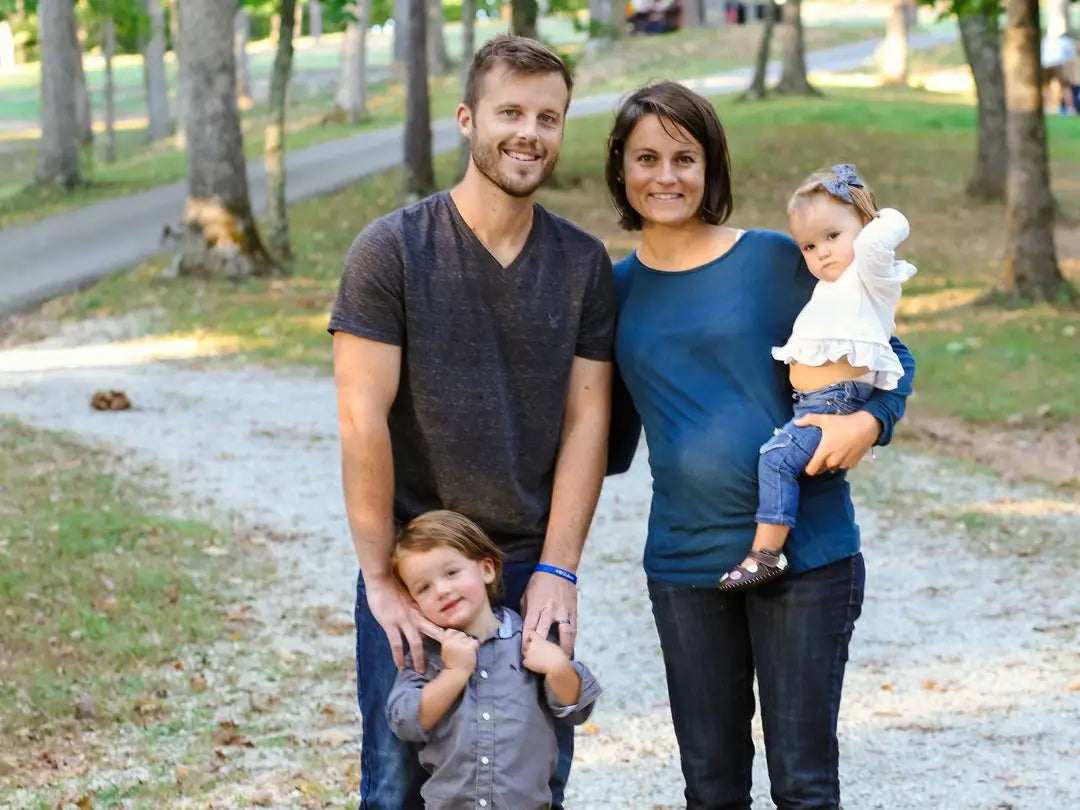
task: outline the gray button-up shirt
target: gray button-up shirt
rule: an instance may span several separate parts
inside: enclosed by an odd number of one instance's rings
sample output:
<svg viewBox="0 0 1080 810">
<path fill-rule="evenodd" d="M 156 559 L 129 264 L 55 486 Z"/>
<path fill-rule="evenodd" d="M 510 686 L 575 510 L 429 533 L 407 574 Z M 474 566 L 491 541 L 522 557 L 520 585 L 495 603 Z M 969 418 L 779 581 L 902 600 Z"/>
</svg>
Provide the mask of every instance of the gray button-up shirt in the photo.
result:
<svg viewBox="0 0 1080 810">
<path fill-rule="evenodd" d="M 403 740 L 420 744 L 420 762 L 432 774 L 421 791 L 427 810 L 465 810 L 471 808 L 506 810 L 545 810 L 551 806 L 549 780 L 556 766 L 558 753 L 554 730 L 556 719 L 578 725 L 586 720 L 602 690 L 589 669 L 578 661 L 572 662 L 582 681 L 577 705 L 563 706 L 541 677 L 522 666 L 522 617 L 508 608 L 495 609 L 501 623 L 496 633 L 479 646 L 476 668 L 456 705 L 428 732 L 419 723 L 421 688 L 445 668 L 437 644 L 425 639 L 426 668 L 422 675 L 408 666 L 399 673 L 387 701 L 387 714 L 392 731 Z"/>
</svg>

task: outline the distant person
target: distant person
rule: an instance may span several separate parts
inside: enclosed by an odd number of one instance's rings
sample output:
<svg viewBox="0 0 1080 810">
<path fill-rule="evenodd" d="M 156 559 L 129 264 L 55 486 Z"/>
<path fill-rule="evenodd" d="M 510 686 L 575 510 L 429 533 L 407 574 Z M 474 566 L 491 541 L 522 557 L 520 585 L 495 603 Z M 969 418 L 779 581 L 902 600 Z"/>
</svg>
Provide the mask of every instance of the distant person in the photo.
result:
<svg viewBox="0 0 1080 810">
<path fill-rule="evenodd" d="M 794 401 L 794 418 L 786 423 L 761 447 L 758 469 L 759 498 L 754 539 L 748 556 L 721 577 L 720 588 L 754 587 L 782 574 L 789 567 L 783 548 L 790 531 L 796 526 L 800 500 L 800 480 L 822 437 L 820 428 L 802 421 L 807 414 L 849 414 L 863 409 L 876 390 L 893 391 L 905 371 L 889 341 L 895 325 L 895 309 L 901 297 L 901 285 L 916 273 L 914 265 L 895 259 L 895 249 L 909 234 L 909 223 L 898 210 L 879 209 L 874 195 L 851 164 L 842 164 L 811 174 L 794 193 L 787 206 L 789 228 L 816 283 L 810 299 L 797 316 L 786 344 L 772 349 L 772 357 L 788 366 Z"/>
<path fill-rule="evenodd" d="M 666 673 L 669 698 L 685 783 L 686 807 L 746 809 L 751 806 L 756 676 L 773 803 L 780 808 L 840 808 L 838 719 L 849 644 L 863 601 L 865 569 L 845 470 L 854 467 L 874 445 L 888 443 L 910 393 L 915 364 L 906 348 L 894 337 L 889 341 L 905 372 L 894 390 L 875 389 L 868 402 L 854 413 L 808 416 L 823 434 L 802 482 L 798 519 L 784 549 L 790 563 L 787 574 L 755 588 L 722 590 L 721 577 L 747 555 L 755 533 L 759 449 L 764 437 L 791 418 L 793 393 L 786 368 L 772 358 L 771 349 L 787 340 L 816 283 L 798 245 L 785 234 L 726 226 L 733 208 L 730 159 L 723 128 L 710 101 L 674 82 L 659 82 L 634 91 L 622 104 L 609 138 L 606 180 L 623 228 L 641 231 L 639 248 L 614 266 L 620 309 L 616 338 L 616 363 L 643 424 L 654 487 L 643 558 Z"/>
<path fill-rule="evenodd" d="M 506 556 L 502 576 L 506 604 L 522 610 L 524 639 L 556 632 L 563 651 L 571 655 L 577 631 L 577 568 L 605 473 L 610 408 L 615 297 L 610 260 L 601 241 L 536 204 L 535 193 L 554 169 L 561 147 L 573 80 L 561 57 L 534 39 L 500 35 L 483 44 L 472 61 L 456 122 L 470 145 L 470 163 L 458 185 L 368 223 L 351 246 L 331 314 L 345 504 L 360 569 L 355 606 L 358 701 L 363 716 L 360 810 L 419 810 L 424 772 L 414 747 L 397 739 L 386 722 L 385 703 L 408 648 L 415 670 L 425 671 L 421 631 L 439 632 L 392 574 L 391 556 L 395 530 L 423 512 L 448 508 L 470 516 Z M 573 754 L 573 727 L 558 725 L 560 759 L 551 782 L 551 806 L 560 809 Z"/>
<path fill-rule="evenodd" d="M 552 805 L 549 781 L 557 762 L 556 723 L 581 724 L 588 719 L 601 690 L 589 669 L 534 630 L 525 633 L 520 615 L 501 603 L 502 554 L 487 535 L 468 518 L 450 511 L 433 511 L 413 519 L 398 536 L 392 558 L 395 575 L 429 621 L 442 629 L 437 644 L 426 641 L 425 670 L 419 673 L 408 660 L 390 692 L 386 708 L 390 725 L 397 737 L 419 746 L 419 761 L 432 774 L 421 790 L 427 810 L 473 810 L 486 807 L 509 810 L 545 810 Z"/>
<path fill-rule="evenodd" d="M 1041 44 L 1042 81 L 1046 107 L 1063 115 L 1074 115 L 1078 112 L 1077 63 L 1077 50 L 1076 43 L 1065 31 L 1050 29 Z"/>
</svg>

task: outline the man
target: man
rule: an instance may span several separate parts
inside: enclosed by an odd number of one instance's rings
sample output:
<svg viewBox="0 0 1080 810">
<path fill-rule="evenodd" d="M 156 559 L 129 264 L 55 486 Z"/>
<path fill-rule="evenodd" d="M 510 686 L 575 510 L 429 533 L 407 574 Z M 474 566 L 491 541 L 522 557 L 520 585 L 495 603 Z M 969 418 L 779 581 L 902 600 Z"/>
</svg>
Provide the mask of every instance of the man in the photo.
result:
<svg viewBox="0 0 1080 810">
<path fill-rule="evenodd" d="M 407 651 L 418 670 L 424 666 L 421 632 L 439 636 L 390 575 L 390 550 L 396 526 L 429 509 L 448 508 L 473 518 L 504 552 L 505 603 L 523 612 L 525 629 L 548 635 L 554 626 L 563 649 L 572 652 L 577 626 L 576 569 L 601 486 L 606 459 L 615 299 L 609 259 L 600 241 L 535 204 L 533 195 L 553 170 L 561 145 L 572 80 L 561 59 L 547 47 L 528 39 L 500 35 L 482 47 L 474 59 L 456 118 L 472 154 L 465 176 L 457 186 L 374 221 L 363 230 L 351 248 L 331 317 L 347 512 L 360 567 L 356 607 L 358 697 L 363 718 L 361 810 L 421 809 L 419 787 L 424 777 L 413 750 L 392 736 L 384 714 L 386 697 Z M 560 808 L 573 748 L 572 728 L 561 731 L 559 767 L 552 779 L 552 805 Z"/>
<path fill-rule="evenodd" d="M 1042 81 L 1045 99 L 1044 106 L 1048 111 L 1057 111 L 1064 115 L 1077 115 L 1076 71 L 1077 51 L 1075 43 L 1066 31 L 1062 30 L 1056 25 L 1051 25 L 1041 45 Z"/>
</svg>

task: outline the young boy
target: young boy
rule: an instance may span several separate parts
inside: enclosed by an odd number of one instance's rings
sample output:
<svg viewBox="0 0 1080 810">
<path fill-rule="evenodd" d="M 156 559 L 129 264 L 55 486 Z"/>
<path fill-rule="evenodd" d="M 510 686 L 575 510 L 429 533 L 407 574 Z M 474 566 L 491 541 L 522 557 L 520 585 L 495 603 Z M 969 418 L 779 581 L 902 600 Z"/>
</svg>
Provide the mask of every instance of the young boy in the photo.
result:
<svg viewBox="0 0 1080 810">
<path fill-rule="evenodd" d="M 422 514 L 408 523 L 395 542 L 392 559 L 393 571 L 426 618 L 443 629 L 438 645 L 425 639 L 426 670 L 418 674 L 408 662 L 398 675 L 386 704 L 390 727 L 401 740 L 420 744 L 419 761 L 431 775 L 421 791 L 427 810 L 494 808 L 509 810 L 543 810 L 552 806 L 549 780 L 557 764 L 556 719 L 578 725 L 586 720 L 602 690 L 591 673 L 581 662 L 571 661 L 558 645 L 532 632 L 522 652 L 522 618 L 510 608 L 491 606 L 499 598 L 502 564 L 500 550 L 476 524 L 456 512 L 441 510 Z"/>
</svg>

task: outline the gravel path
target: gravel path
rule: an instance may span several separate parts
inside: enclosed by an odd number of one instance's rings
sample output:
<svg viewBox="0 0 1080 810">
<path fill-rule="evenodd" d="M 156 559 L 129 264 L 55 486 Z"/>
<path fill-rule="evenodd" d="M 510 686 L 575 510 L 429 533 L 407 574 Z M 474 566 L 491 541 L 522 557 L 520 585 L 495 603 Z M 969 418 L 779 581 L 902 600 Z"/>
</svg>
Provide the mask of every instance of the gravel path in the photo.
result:
<svg viewBox="0 0 1080 810">
<path fill-rule="evenodd" d="M 842 765 L 846 806 L 851 809 L 939 808 L 943 810 L 1080 807 L 1076 765 L 1080 758 L 1080 597 L 1067 569 L 1052 553 L 1074 542 L 1080 516 L 1075 497 L 1014 484 L 924 456 L 889 450 L 855 478 L 870 575 L 864 615 L 857 625 L 842 716 Z M 273 588 L 249 595 L 265 628 L 265 652 L 279 656 L 300 653 L 328 662 L 351 660 L 352 638 L 310 633 L 311 611 L 349 621 L 355 572 L 341 501 L 332 383 L 324 377 L 278 375 L 259 369 L 153 362 L 123 366 L 3 372 L 5 355 L 0 352 L 0 413 L 39 427 L 68 430 L 85 441 L 120 451 L 135 469 L 151 463 L 168 476 L 182 508 L 240 525 L 259 526 L 279 540 L 265 544 L 279 572 Z M 643 453 L 629 474 L 607 481 L 582 565 L 580 657 L 592 664 L 607 691 L 591 725 L 581 734 L 568 804 L 575 810 L 679 807 L 682 781 L 668 713 L 662 666 L 640 566 L 650 481 Z M 341 727 L 355 731 L 348 683 L 324 683 L 314 676 L 303 700 L 286 700 L 279 708 L 301 735 L 321 703 L 331 702 L 342 715 Z M 125 413 L 94 413 L 86 404 L 93 389 L 124 388 L 137 408 Z M 235 797 L 292 763 L 251 748 L 252 785 L 232 785 Z M 993 536 L 963 530 L 961 514 L 993 514 Z M 756 797 L 770 807 L 759 735 Z M 354 740 L 326 768 L 357 760 Z M 261 795 L 267 804 L 292 806 L 289 800 Z M 218 806 L 236 806 L 226 796 Z"/>
</svg>

